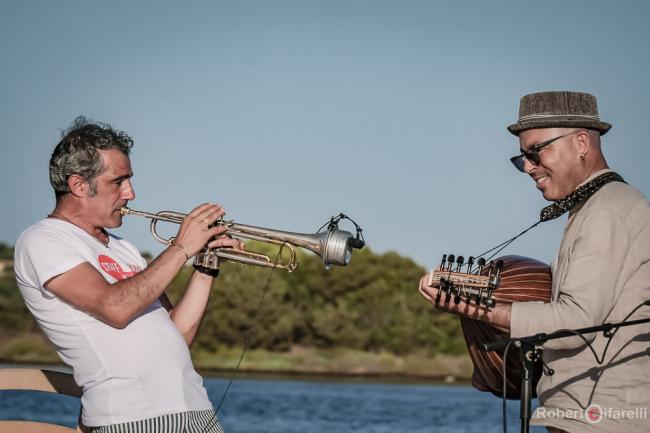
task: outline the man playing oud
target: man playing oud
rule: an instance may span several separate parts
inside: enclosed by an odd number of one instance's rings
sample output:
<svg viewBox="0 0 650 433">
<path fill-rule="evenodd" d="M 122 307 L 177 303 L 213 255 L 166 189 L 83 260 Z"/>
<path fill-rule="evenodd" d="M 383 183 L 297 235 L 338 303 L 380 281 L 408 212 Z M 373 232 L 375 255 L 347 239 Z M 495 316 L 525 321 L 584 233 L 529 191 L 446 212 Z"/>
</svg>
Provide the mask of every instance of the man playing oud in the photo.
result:
<svg viewBox="0 0 650 433">
<path fill-rule="evenodd" d="M 600 120 L 595 97 L 585 93 L 561 91 L 530 94 L 521 99 L 518 121 L 507 129 L 519 138 L 520 154 L 510 159 L 518 170 L 529 175 L 547 200 L 559 203 L 576 203 L 558 211 L 569 210 L 569 216 L 557 256 L 552 265 L 552 291 L 550 303 L 528 302 L 496 304 L 492 309 L 465 302 L 435 302 L 438 287 L 428 285 L 427 275 L 420 280 L 419 292 L 439 309 L 479 319 L 499 328 L 508 330 L 513 338 L 551 332 L 561 329 L 578 329 L 622 320 L 637 306 L 650 298 L 650 206 L 644 197 L 609 168 L 601 148 L 601 136 L 608 132 L 611 125 Z M 620 328 L 611 340 L 602 364 L 598 363 L 585 341 L 577 337 L 551 340 L 543 345 L 543 360 L 556 373 L 540 377 L 537 390 L 541 405 L 533 415 L 532 424 L 544 425 L 552 432 L 650 432 L 650 323 Z M 609 340 L 601 333 L 586 334 L 586 339 L 600 357 Z M 629 320 L 650 317 L 650 307 L 641 307 Z"/>
</svg>

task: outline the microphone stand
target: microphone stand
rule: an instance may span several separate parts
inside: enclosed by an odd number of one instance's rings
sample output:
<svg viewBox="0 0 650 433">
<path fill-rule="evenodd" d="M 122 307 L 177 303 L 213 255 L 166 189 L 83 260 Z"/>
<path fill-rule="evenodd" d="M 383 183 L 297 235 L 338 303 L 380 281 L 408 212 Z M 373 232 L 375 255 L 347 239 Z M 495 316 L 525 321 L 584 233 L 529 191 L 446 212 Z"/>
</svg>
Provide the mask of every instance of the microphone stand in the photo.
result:
<svg viewBox="0 0 650 433">
<path fill-rule="evenodd" d="M 610 337 L 613 335 L 612 330 L 621 327 L 636 325 L 646 323 L 650 323 L 650 318 L 614 323 L 605 323 L 601 325 L 573 330 L 560 330 L 549 334 L 545 333 L 540 333 L 530 336 L 501 340 L 489 343 L 484 343 L 479 347 L 484 351 L 502 351 L 510 344 L 519 349 L 522 363 L 522 382 L 520 398 L 520 407 L 521 433 L 528 433 L 531 414 L 531 409 L 533 377 L 533 365 L 540 360 L 541 350 L 536 346 L 542 346 L 546 341 L 562 338 L 598 332 L 603 332 L 605 337 Z M 646 304 L 650 305 L 650 301 L 646 301 Z"/>
</svg>

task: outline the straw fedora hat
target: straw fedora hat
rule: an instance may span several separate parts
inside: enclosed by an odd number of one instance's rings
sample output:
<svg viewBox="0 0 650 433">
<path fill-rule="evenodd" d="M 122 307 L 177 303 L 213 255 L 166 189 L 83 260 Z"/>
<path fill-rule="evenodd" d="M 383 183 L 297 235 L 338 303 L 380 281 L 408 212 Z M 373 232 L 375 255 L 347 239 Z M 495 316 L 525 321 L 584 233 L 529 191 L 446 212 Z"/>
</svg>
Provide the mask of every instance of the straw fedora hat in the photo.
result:
<svg viewBox="0 0 650 433">
<path fill-rule="evenodd" d="M 600 120 L 595 96 L 587 93 L 566 91 L 549 91 L 529 94 L 521 98 L 517 122 L 507 127 L 508 131 L 517 136 L 523 131 L 530 129 L 557 127 L 576 127 L 597 130 L 602 136 L 609 131 L 612 125 Z"/>
</svg>

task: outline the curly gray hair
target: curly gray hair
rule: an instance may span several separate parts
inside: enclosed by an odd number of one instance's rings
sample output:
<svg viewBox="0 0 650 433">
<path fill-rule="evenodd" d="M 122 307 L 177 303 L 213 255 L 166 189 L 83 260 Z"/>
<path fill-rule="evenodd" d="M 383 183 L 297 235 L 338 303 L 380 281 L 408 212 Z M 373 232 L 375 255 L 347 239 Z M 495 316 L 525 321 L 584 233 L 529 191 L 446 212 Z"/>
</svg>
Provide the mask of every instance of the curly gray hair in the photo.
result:
<svg viewBox="0 0 650 433">
<path fill-rule="evenodd" d="M 89 182 L 91 195 L 96 194 L 96 184 L 95 179 L 103 170 L 102 162 L 99 150 L 116 149 L 128 156 L 134 142 L 125 132 L 114 130 L 110 125 L 102 123 L 93 123 L 84 117 L 79 115 L 67 130 L 62 132 L 62 138 L 55 148 L 49 162 L 49 172 L 50 182 L 55 192 L 57 199 L 70 192 L 68 181 L 69 177 L 74 174 L 80 175 Z"/>
</svg>

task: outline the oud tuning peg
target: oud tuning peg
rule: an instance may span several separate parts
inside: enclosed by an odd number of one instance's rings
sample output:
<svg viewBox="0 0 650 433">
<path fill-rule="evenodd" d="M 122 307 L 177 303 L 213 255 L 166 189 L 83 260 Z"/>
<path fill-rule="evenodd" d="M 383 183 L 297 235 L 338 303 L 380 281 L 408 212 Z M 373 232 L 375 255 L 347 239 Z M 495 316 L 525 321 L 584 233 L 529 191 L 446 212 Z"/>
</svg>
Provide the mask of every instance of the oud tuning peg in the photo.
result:
<svg viewBox="0 0 650 433">
<path fill-rule="evenodd" d="M 489 278 L 491 288 L 495 288 L 499 285 L 500 281 L 500 274 L 504 264 L 503 260 L 497 260 L 492 264 L 492 268 L 491 267 Z M 492 270 L 493 267 L 494 271 Z"/>
<path fill-rule="evenodd" d="M 447 270 L 450 271 L 453 264 L 455 260 L 455 256 L 453 254 L 449 254 L 447 258 Z"/>
<path fill-rule="evenodd" d="M 495 267 L 495 272 L 497 276 L 499 275 L 502 269 L 504 264 L 503 260 L 500 259 L 496 261 L 494 265 Z"/>
<path fill-rule="evenodd" d="M 457 269 L 456 267 L 457 272 L 459 272 L 461 268 L 464 263 L 464 257 L 462 256 L 458 256 L 456 259 Z"/>
<path fill-rule="evenodd" d="M 486 260 L 482 257 L 480 257 L 476 260 L 477 268 L 476 273 L 481 275 L 486 264 Z M 483 295 L 483 290 L 485 289 L 481 286 L 478 291 L 478 293 L 476 297 L 476 306 L 480 305 L 485 302 L 485 298 Z M 473 257 L 469 258 L 473 261 L 474 259 Z"/>
<path fill-rule="evenodd" d="M 454 298 L 454 304 L 458 305 L 460 303 L 461 299 L 461 288 L 457 286 L 456 291 Z M 459 255 L 456 259 L 456 264 L 457 264 L 456 268 L 456 272 L 460 272 L 462 266 L 464 262 L 464 257 Z"/>
<path fill-rule="evenodd" d="M 447 295 L 450 294 L 453 288 L 453 283 L 449 280 L 445 279 L 444 282 L 444 291 Z"/>
<path fill-rule="evenodd" d="M 472 256 L 471 255 L 468 259 L 467 265 L 468 265 L 467 273 L 471 273 L 472 272 L 472 268 L 474 264 L 474 257 Z"/>
<path fill-rule="evenodd" d="M 447 286 L 445 291 L 445 295 L 444 304 L 447 305 L 450 303 L 452 287 L 452 283 L 448 282 L 447 281 Z"/>
<path fill-rule="evenodd" d="M 440 278 L 437 292 L 434 301 L 436 306 L 437 304 L 438 306 L 441 300 L 442 292 L 447 290 L 447 287 L 449 283 L 445 278 Z"/>
<path fill-rule="evenodd" d="M 495 263 L 494 261 L 490 261 L 488 265 L 488 278 L 489 280 L 492 278 L 496 271 Z"/>
<path fill-rule="evenodd" d="M 460 302 L 461 301 L 460 290 L 457 290 L 455 295 L 454 298 L 454 304 L 458 305 Z"/>
</svg>

